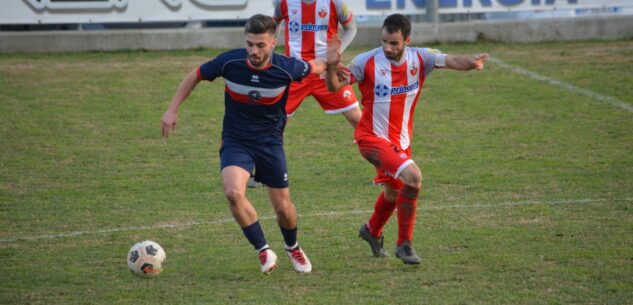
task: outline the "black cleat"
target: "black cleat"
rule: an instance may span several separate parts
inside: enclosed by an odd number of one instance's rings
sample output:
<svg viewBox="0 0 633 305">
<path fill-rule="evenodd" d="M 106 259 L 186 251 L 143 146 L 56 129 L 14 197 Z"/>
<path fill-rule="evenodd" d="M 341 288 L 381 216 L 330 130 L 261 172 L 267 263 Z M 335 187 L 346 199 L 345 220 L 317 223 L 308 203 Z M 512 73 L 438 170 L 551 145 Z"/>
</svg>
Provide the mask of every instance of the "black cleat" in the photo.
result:
<svg viewBox="0 0 633 305">
<path fill-rule="evenodd" d="M 399 258 L 406 264 L 420 264 L 421 260 L 421 259 L 416 253 L 410 242 L 406 241 L 401 244 L 401 245 L 396 247 L 395 255 Z"/>
<path fill-rule="evenodd" d="M 359 237 L 363 239 L 369 243 L 371 247 L 372 252 L 375 257 L 387 257 L 390 255 L 383 249 L 383 243 L 384 239 L 381 233 L 380 237 L 375 237 L 370 234 L 365 223 L 360 228 L 359 233 Z"/>
</svg>

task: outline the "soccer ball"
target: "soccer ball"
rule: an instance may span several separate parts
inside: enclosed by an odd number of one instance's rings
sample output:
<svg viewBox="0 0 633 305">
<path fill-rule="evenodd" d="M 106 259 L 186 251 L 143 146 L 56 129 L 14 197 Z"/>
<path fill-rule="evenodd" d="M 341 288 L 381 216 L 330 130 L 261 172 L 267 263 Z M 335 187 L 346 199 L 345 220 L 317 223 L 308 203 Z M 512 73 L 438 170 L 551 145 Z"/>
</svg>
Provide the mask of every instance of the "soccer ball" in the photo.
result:
<svg viewBox="0 0 633 305">
<path fill-rule="evenodd" d="M 166 257 L 165 251 L 163 249 L 158 243 L 148 240 L 136 243 L 129 251 L 127 257 L 127 263 L 130 270 L 136 275 L 143 278 L 152 278 L 158 276 L 163 270 Z"/>
</svg>

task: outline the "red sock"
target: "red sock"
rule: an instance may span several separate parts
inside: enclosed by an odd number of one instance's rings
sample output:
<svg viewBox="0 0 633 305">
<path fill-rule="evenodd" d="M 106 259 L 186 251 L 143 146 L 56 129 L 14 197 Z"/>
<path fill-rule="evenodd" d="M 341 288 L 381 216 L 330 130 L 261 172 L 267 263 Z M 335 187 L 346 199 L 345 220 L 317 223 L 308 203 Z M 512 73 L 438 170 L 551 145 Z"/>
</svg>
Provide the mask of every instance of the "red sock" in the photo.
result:
<svg viewBox="0 0 633 305">
<path fill-rule="evenodd" d="M 415 198 L 409 198 L 403 195 L 401 190 L 398 195 L 396 200 L 398 224 L 398 236 L 397 245 L 401 245 L 405 241 L 411 241 L 412 239 L 414 225 L 416 212 L 417 201 L 417 197 L 418 191 L 412 192 Z"/>
<path fill-rule="evenodd" d="M 368 223 L 368 226 L 370 234 L 375 237 L 379 237 L 382 233 L 383 228 L 393 213 L 396 207 L 396 203 L 387 201 L 384 196 L 384 191 L 378 198 L 375 204 L 374 211 Z"/>
</svg>

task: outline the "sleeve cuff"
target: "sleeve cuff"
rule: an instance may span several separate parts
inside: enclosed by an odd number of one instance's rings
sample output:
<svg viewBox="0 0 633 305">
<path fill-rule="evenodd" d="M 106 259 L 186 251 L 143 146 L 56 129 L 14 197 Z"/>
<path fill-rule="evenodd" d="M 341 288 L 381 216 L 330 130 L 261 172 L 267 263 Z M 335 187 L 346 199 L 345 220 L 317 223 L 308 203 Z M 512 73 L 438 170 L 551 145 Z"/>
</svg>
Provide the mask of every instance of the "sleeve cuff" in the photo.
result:
<svg viewBox="0 0 633 305">
<path fill-rule="evenodd" d="M 444 68 L 446 65 L 446 58 L 447 54 L 437 54 L 435 58 L 435 67 L 442 68 Z"/>
</svg>

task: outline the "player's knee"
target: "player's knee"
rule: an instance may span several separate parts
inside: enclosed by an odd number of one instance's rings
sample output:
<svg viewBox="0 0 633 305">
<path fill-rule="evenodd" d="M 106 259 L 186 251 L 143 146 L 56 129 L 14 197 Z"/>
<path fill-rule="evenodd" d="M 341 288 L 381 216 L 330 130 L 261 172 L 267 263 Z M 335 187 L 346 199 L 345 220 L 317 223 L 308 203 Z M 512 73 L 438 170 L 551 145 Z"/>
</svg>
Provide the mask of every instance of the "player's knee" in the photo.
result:
<svg viewBox="0 0 633 305">
<path fill-rule="evenodd" d="M 227 199 L 231 205 L 235 205 L 239 202 L 245 198 L 245 192 L 236 188 L 225 188 L 224 191 L 225 195 Z"/>
<path fill-rule="evenodd" d="M 282 219 L 286 219 L 290 217 L 295 213 L 295 209 L 293 204 L 289 201 L 282 201 L 284 202 L 275 204 L 274 209 L 277 216 Z"/>
<path fill-rule="evenodd" d="M 396 190 L 394 190 L 389 192 L 385 191 L 384 194 L 384 196 L 385 200 L 392 203 L 396 201 L 398 193 L 398 191 Z"/>
<path fill-rule="evenodd" d="M 412 163 L 401 176 L 401 180 L 404 186 L 412 190 L 420 191 L 421 185 L 422 175 L 420 170 L 415 163 Z"/>
<path fill-rule="evenodd" d="M 400 191 L 400 194 L 408 198 L 417 198 L 419 194 L 421 188 L 420 185 L 407 185 L 405 184 Z"/>
</svg>

